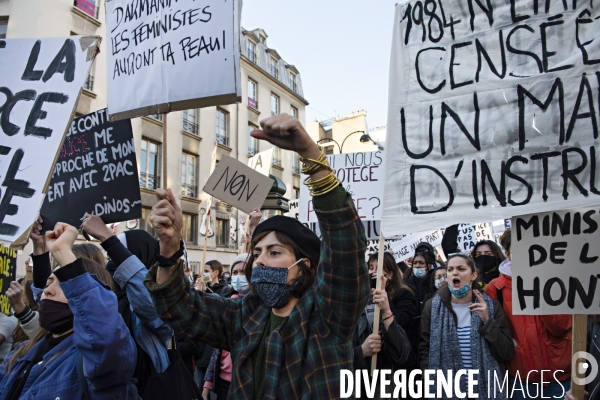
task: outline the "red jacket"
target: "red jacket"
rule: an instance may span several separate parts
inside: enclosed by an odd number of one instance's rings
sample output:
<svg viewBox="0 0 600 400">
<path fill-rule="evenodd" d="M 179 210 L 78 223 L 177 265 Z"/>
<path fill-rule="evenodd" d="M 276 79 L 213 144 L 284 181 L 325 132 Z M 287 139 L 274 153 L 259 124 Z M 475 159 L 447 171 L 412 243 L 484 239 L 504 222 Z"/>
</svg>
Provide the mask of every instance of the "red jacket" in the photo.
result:
<svg viewBox="0 0 600 400">
<path fill-rule="evenodd" d="M 515 377 L 518 372 L 522 381 L 525 382 L 530 371 L 538 370 L 529 374 L 529 383 L 541 382 L 541 370 L 551 370 L 551 372 L 544 372 L 544 382 L 555 383 L 554 372 L 559 369 L 564 371 L 556 373 L 556 380 L 563 381 L 571 377 L 572 325 L 572 315 L 547 315 L 543 316 L 531 315 L 512 315 L 512 277 L 500 273 L 500 276 L 489 283 L 485 289 L 485 293 L 493 299 L 498 299 L 498 291 L 502 291 L 502 304 L 509 321 L 513 339 L 516 343 L 514 357 L 506 364 L 510 377 Z"/>
</svg>

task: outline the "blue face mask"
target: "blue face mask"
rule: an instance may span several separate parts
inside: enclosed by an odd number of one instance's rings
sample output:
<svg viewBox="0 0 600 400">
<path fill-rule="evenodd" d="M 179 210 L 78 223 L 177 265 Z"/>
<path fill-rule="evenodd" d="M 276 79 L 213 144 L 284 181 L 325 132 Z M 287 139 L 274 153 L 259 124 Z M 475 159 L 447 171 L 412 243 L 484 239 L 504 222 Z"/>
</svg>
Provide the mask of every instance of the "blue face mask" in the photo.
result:
<svg viewBox="0 0 600 400">
<path fill-rule="evenodd" d="M 239 292 L 240 291 L 246 291 L 248 288 L 248 282 L 245 276 L 241 275 L 236 275 L 232 277 L 232 281 L 231 282 L 234 289 Z"/>
<path fill-rule="evenodd" d="M 287 283 L 288 271 L 304 259 L 300 259 L 290 267 L 286 268 L 270 267 L 262 265 L 258 265 L 252 269 L 251 282 L 255 287 L 258 294 L 262 301 L 269 307 L 277 309 L 281 308 L 287 305 L 292 294 L 294 286 Z"/>
<path fill-rule="evenodd" d="M 416 268 L 418 269 L 413 269 L 413 272 L 416 277 L 420 279 L 422 279 L 427 273 L 427 269 L 425 268 Z"/>
<path fill-rule="evenodd" d="M 471 288 L 471 284 L 467 284 L 462 287 L 458 289 L 453 289 L 449 284 L 448 287 L 449 289 L 452 294 L 453 295 L 457 298 L 461 298 L 465 296 L 470 290 Z"/>
</svg>

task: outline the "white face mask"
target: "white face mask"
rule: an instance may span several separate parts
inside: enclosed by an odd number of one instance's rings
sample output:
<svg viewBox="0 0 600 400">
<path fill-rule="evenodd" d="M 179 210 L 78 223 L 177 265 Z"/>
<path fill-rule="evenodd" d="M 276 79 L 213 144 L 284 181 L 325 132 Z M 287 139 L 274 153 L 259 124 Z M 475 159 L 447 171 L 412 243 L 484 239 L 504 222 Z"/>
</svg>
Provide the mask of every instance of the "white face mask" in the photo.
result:
<svg viewBox="0 0 600 400">
<path fill-rule="evenodd" d="M 213 278 L 211 276 L 211 273 L 205 272 L 204 274 L 204 278 L 205 277 Z"/>
<path fill-rule="evenodd" d="M 232 279 L 231 284 L 236 291 L 244 291 L 248 290 L 249 286 L 248 282 L 245 276 L 243 275 L 236 275 L 232 277 Z"/>
</svg>

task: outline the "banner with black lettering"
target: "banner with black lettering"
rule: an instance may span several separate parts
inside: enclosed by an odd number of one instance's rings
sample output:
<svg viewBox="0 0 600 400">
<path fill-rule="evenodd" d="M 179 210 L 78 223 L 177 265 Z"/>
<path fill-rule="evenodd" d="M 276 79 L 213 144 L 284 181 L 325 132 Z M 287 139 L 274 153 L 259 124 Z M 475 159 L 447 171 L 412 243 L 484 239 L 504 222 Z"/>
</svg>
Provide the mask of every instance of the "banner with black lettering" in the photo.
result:
<svg viewBox="0 0 600 400">
<path fill-rule="evenodd" d="M 73 36 L 68 38 L 20 39 L 0 40 L 0 203 L 0 240 L 13 243 L 22 236 L 36 219 L 44 197 L 44 191 L 77 101 L 82 86 L 88 76 L 91 65 L 99 49 L 101 38 L 97 36 Z M 29 238 L 22 238 L 18 242 L 24 245 Z"/>
<path fill-rule="evenodd" d="M 520 315 L 584 314 L 600 314 L 600 289 L 598 283 L 600 276 L 600 250 L 598 245 L 600 241 L 600 216 L 599 207 L 591 208 L 566 210 L 517 216 L 512 218 L 511 248 L 513 289 L 512 294 L 513 313 Z"/>
<path fill-rule="evenodd" d="M 55 166 L 50 184 L 40 214 L 43 219 L 43 230 L 52 230 L 56 222 L 65 222 L 78 227 L 87 214 L 99 215 L 106 224 L 141 218 L 141 203 L 136 156 L 131 123 L 128 119 L 112 123 L 108 121 L 107 109 L 103 109 L 73 120 Z"/>
<path fill-rule="evenodd" d="M 201 2 L 192 0 L 133 1 L 128 0 L 106 0 L 106 31 L 110 41 L 107 45 L 107 85 L 108 108 L 111 121 L 152 114 L 210 106 L 230 104 L 241 101 L 240 48 L 240 23 L 241 1 L 205 0 Z"/>
<path fill-rule="evenodd" d="M 17 252 L 7 247 L 0 243 L 0 278 L 1 282 L 0 303 L 0 312 L 8 315 L 12 314 L 10 310 L 11 306 L 5 293 L 10 287 L 10 283 L 15 280 L 17 256 Z"/>
<path fill-rule="evenodd" d="M 457 223 L 498 220 L 516 215 L 575 207 L 585 207 L 600 203 L 600 180 L 598 176 L 600 99 L 599 94 L 600 68 L 600 8 L 589 1 L 569 2 L 564 1 L 524 2 L 489 0 L 483 1 L 414 0 L 396 7 L 390 70 L 383 229 L 387 236 L 426 230 Z"/>
</svg>

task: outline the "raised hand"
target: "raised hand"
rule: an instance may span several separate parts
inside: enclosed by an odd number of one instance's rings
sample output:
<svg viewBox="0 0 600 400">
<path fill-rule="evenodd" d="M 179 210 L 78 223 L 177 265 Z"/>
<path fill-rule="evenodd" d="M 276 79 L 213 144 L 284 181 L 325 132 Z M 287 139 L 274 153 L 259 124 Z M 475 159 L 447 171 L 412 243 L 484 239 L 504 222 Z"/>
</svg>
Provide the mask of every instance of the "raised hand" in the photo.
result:
<svg viewBox="0 0 600 400">
<path fill-rule="evenodd" d="M 320 151 L 317 145 L 310 137 L 299 121 L 285 113 L 262 120 L 260 123 L 262 130 L 253 130 L 250 135 L 260 140 L 264 140 L 274 145 L 283 149 L 294 151 L 303 157 L 316 158 L 320 155 Z"/>
<path fill-rule="evenodd" d="M 100 216 L 88 214 L 84 219 L 81 226 L 81 230 L 86 233 L 103 242 L 115 234 L 113 232 L 110 228 L 109 229 L 103 221 Z"/>
<path fill-rule="evenodd" d="M 260 209 L 257 208 L 252 210 L 251 211 L 249 215 L 250 219 L 248 232 L 249 232 L 251 236 L 253 232 L 259 223 L 262 218 L 262 213 Z"/>
<path fill-rule="evenodd" d="M 14 309 L 15 313 L 19 313 L 23 311 L 25 307 L 25 305 L 22 299 L 23 287 L 16 281 L 12 281 L 8 289 L 5 293 L 8 298 L 8 300 L 13 309 Z"/>
<path fill-rule="evenodd" d="M 69 224 L 57 222 L 53 230 L 45 232 L 46 244 L 52 256 L 58 263 L 61 267 L 73 262 L 77 259 L 73 254 L 71 249 L 78 235 L 77 229 Z"/>
<path fill-rule="evenodd" d="M 156 232 L 159 238 L 160 250 L 161 256 L 170 257 L 178 251 L 180 246 L 181 232 L 183 221 L 181 209 L 170 189 L 156 189 L 156 195 L 159 202 L 152 208 L 151 221 L 152 225 Z"/>
<path fill-rule="evenodd" d="M 33 255 L 40 255 L 45 253 L 48 251 L 46 245 L 46 239 L 44 234 L 42 231 L 42 227 L 43 221 L 42 217 L 38 215 L 37 219 L 34 223 L 31 230 L 30 235 L 31 240 L 32 238 L 33 248 Z"/>
<path fill-rule="evenodd" d="M 479 301 L 479 303 L 471 303 L 469 307 L 471 311 L 475 311 L 477 313 L 484 324 L 489 320 L 489 314 L 487 304 L 484 299 L 482 295 L 478 290 L 474 289 L 473 293 Z"/>
</svg>

